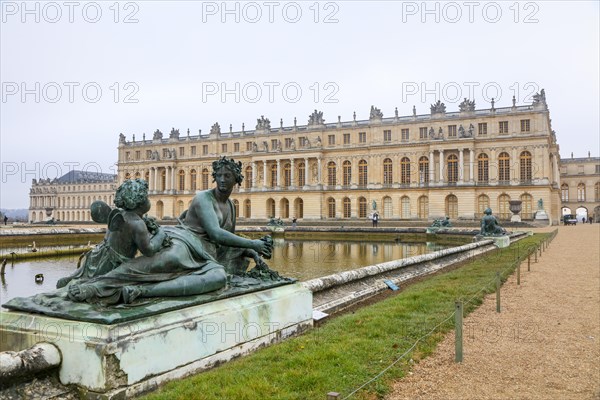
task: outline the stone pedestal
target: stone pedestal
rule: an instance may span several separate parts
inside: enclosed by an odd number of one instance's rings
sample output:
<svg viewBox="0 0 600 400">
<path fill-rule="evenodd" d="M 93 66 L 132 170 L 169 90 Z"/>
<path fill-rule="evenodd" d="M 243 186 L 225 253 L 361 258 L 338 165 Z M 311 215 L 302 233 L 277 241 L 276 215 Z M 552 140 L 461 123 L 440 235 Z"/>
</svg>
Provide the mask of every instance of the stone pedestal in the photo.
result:
<svg viewBox="0 0 600 400">
<path fill-rule="evenodd" d="M 109 399 L 130 397 L 152 389 L 162 383 L 201 371 L 302 331 L 312 326 L 312 293 L 299 284 L 287 285 L 138 319 L 109 325 L 99 323 L 81 322 L 23 312 L 9 311 L 0 313 L 0 351 L 19 351 L 40 342 L 50 342 L 59 348 L 63 358 L 59 373 L 62 384 L 76 384 L 87 397 Z"/>
</svg>

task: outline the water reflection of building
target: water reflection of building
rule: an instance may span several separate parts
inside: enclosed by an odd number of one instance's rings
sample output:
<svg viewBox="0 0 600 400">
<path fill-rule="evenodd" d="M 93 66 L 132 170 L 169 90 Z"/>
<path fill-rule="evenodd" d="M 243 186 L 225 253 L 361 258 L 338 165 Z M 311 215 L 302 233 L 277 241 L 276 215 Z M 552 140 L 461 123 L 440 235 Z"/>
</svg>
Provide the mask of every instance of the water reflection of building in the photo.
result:
<svg viewBox="0 0 600 400">
<path fill-rule="evenodd" d="M 181 134 L 174 128 L 166 138 L 158 129 L 149 139 L 127 141 L 121 134 L 118 150 L 118 181 L 139 176 L 149 181 L 153 213 L 160 218 L 178 216 L 189 204 L 195 192 L 212 186 L 210 163 L 221 154 L 242 161 L 245 180 L 232 196 L 240 219 L 264 219 L 269 217 L 315 219 L 362 219 L 369 215 L 374 200 L 381 218 L 402 220 L 444 217 L 477 219 L 489 205 L 500 218 L 510 218 L 509 200 L 523 200 L 523 219 L 532 218 L 537 200 L 542 199 L 552 220 L 556 222 L 560 215 L 560 198 L 559 155 L 544 92 L 527 105 L 495 108 L 494 104 L 476 111 L 474 102 L 465 99 L 458 112 L 446 112 L 444 103 L 436 102 L 427 115 L 417 115 L 384 117 L 381 111 L 372 106 L 369 119 L 344 121 L 325 123 L 322 112 L 314 111 L 306 125 L 297 125 L 273 127 L 266 117 L 258 119 L 255 129 L 234 131 L 231 126 L 223 132 L 217 123 L 204 135 Z"/>
<path fill-rule="evenodd" d="M 91 221 L 90 208 L 91 203 L 96 200 L 102 200 L 112 206 L 114 196 L 116 189 L 116 175 L 112 174 L 72 170 L 59 178 L 53 179 L 33 179 L 30 194 L 29 221 L 34 222 L 41 222 L 53 219 L 61 221 Z"/>
<path fill-rule="evenodd" d="M 591 216 L 597 221 L 600 219 L 600 157 L 591 157 L 591 153 L 588 152 L 588 157 L 574 158 L 572 154 L 570 158 L 563 158 L 561 165 L 561 186 L 562 214 L 577 214 L 579 219 L 583 217 L 587 218 Z"/>
</svg>

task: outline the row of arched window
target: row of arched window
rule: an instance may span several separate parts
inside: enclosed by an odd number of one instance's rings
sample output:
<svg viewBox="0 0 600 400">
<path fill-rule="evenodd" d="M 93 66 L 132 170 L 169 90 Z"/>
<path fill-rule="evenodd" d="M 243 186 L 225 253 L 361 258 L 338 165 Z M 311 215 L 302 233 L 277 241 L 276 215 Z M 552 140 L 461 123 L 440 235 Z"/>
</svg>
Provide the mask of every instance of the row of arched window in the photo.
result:
<svg viewBox="0 0 600 400">
<path fill-rule="evenodd" d="M 396 218 L 407 219 L 414 218 L 415 211 L 418 219 L 427 219 L 429 215 L 429 197 L 424 195 L 417 198 L 416 210 L 412 209 L 411 199 L 408 195 L 400 197 L 396 207 L 392 198 L 388 195 L 382 199 L 382 209 L 380 213 L 383 218 Z M 368 199 L 362 196 L 354 200 L 344 196 L 341 200 L 333 197 L 326 198 L 326 218 L 367 218 L 370 212 Z M 270 197 L 265 204 L 267 217 L 291 218 L 293 216 L 300 218 L 304 218 L 304 201 L 300 198 L 294 199 L 292 204 L 288 198 L 281 199 L 278 203 Z M 494 214 L 501 219 L 510 219 L 512 214 L 509 208 L 510 195 L 504 193 L 498 196 L 493 204 L 489 196 L 481 193 L 477 198 L 477 218 L 481 217 L 486 208 L 492 207 Z M 445 215 L 451 218 L 457 218 L 459 214 L 459 201 L 457 195 L 451 194 L 445 197 Z M 252 203 L 250 199 L 245 199 L 240 203 L 236 198 L 233 201 L 237 216 L 243 218 L 253 218 L 252 211 Z M 533 198 L 529 193 L 524 193 L 517 198 L 522 201 L 521 218 L 526 219 L 533 219 Z M 153 213 L 160 219 L 164 217 L 164 205 L 162 201 L 158 201 Z M 184 201 L 179 200 L 176 204 L 176 216 L 180 215 L 185 209 Z"/>
<path fill-rule="evenodd" d="M 510 156 L 506 151 L 498 154 L 496 170 L 491 170 L 491 160 L 486 153 L 479 154 L 477 158 L 477 182 L 487 182 L 492 175 L 496 175 L 499 181 L 511 181 L 511 161 Z M 426 156 L 421 156 L 416 164 L 408 157 L 402 157 L 399 164 L 400 172 L 400 179 L 399 183 L 407 185 L 417 180 L 416 174 L 418 173 L 418 183 L 428 183 L 430 179 L 430 159 Z M 209 169 L 203 168 L 199 174 L 195 168 L 190 170 L 190 184 L 186 185 L 186 172 L 182 169 L 178 171 L 175 189 L 181 191 L 188 190 L 192 191 L 208 189 L 211 181 Z M 348 186 L 352 184 L 352 162 L 346 159 L 341 166 L 341 178 L 338 174 L 338 166 L 336 162 L 330 160 L 326 166 L 327 170 L 326 179 L 327 184 L 332 186 L 339 185 Z M 519 157 L 519 177 L 521 181 L 526 182 L 532 180 L 532 154 L 528 151 L 523 151 Z M 455 154 L 451 154 L 446 157 L 446 174 L 445 178 L 448 183 L 459 182 L 459 159 Z M 393 181 L 393 174 L 394 166 L 391 158 L 385 158 L 383 162 L 383 173 L 382 180 L 384 185 L 391 185 Z M 368 162 L 363 159 L 358 162 L 358 186 L 364 187 L 369 183 L 368 168 Z M 281 174 L 282 186 L 287 187 L 292 186 L 292 167 L 290 161 L 283 164 Z M 297 166 L 295 185 L 300 186 L 306 185 L 306 166 L 304 162 L 299 162 Z M 279 173 L 277 164 L 273 163 L 269 169 L 269 176 L 267 182 L 272 188 L 279 185 L 278 179 Z M 243 186 L 248 189 L 255 185 L 252 167 L 248 165 L 244 171 L 245 178 Z M 161 191 L 167 190 L 167 173 L 164 168 L 160 173 L 156 190 Z M 149 172 L 145 172 L 144 180 L 149 181 L 150 177 Z M 138 178 L 142 177 L 140 172 L 136 172 L 133 177 Z M 130 173 L 126 173 L 125 179 L 133 178 Z M 200 174 L 200 182 L 197 181 Z"/>
<path fill-rule="evenodd" d="M 577 184 L 576 201 L 586 201 L 586 184 L 582 183 Z M 561 197 L 563 202 L 570 202 L 569 189 L 569 185 L 564 182 L 561 186 Z M 600 182 L 594 183 L 594 201 L 600 201 Z"/>
</svg>

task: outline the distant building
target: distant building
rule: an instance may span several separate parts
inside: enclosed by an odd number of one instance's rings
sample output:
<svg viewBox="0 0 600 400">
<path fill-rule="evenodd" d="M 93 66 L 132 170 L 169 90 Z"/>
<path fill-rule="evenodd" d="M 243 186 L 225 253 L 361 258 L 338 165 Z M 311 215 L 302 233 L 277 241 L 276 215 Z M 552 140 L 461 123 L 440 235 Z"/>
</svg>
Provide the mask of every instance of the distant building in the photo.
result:
<svg viewBox="0 0 600 400">
<path fill-rule="evenodd" d="M 30 192 L 29 221 L 34 222 L 41 222 L 53 219 L 63 222 L 76 222 L 91 221 L 90 208 L 91 203 L 96 200 L 101 200 L 112 206 L 116 188 L 116 175 L 112 174 L 100 173 L 73 170 L 59 178 L 49 179 L 32 180 L 32 185 Z"/>
<path fill-rule="evenodd" d="M 588 157 L 576 158 L 561 158 L 561 188 L 562 214 L 576 214 L 580 221 L 584 216 L 587 220 L 591 215 L 597 223 L 600 219 L 600 157 L 592 157 L 588 152 Z"/>
<path fill-rule="evenodd" d="M 150 214 L 162 218 L 179 216 L 189 205 L 195 192 L 212 187 L 211 162 L 223 154 L 243 163 L 244 182 L 232 195 L 238 217 L 242 219 L 266 219 L 270 217 L 308 219 L 366 219 L 375 207 L 383 220 L 427 220 L 448 216 L 452 219 L 477 220 L 488 206 L 501 219 L 510 219 L 509 200 L 522 200 L 522 219 L 532 219 L 540 198 L 552 223 L 558 223 L 561 214 L 559 148 L 551 123 L 544 90 L 528 105 L 507 107 L 495 108 L 493 101 L 487 108 L 476 110 L 474 101 L 464 99 L 457 112 L 447 112 L 444 103 L 431 104 L 430 114 L 418 115 L 413 107 L 413 115 L 385 117 L 379 109 L 371 107 L 369 119 L 344 121 L 326 123 L 322 112 L 315 110 L 309 117 L 306 125 L 283 126 L 282 120 L 276 128 L 263 116 L 257 120 L 255 129 L 234 131 L 231 126 L 223 132 L 216 122 L 207 135 L 182 135 L 174 128 L 166 138 L 158 129 L 150 139 L 127 141 L 124 135 L 120 135 L 118 151 L 118 182 L 137 177 L 146 179 L 149 183 L 152 208 Z"/>
</svg>

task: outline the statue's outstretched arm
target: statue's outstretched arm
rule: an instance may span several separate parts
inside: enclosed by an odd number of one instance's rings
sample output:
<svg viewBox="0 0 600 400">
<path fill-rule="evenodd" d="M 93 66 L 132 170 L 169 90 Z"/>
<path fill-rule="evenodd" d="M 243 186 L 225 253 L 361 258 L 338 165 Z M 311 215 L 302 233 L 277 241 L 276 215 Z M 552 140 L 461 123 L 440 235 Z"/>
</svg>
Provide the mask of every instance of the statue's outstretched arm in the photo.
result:
<svg viewBox="0 0 600 400">
<path fill-rule="evenodd" d="M 139 221 L 132 221 L 130 225 L 132 232 L 134 242 L 140 251 L 145 256 L 150 257 L 160 250 L 164 241 L 167 236 L 164 230 L 160 227 L 154 236 L 150 234 L 145 223 L 141 218 Z"/>
</svg>

